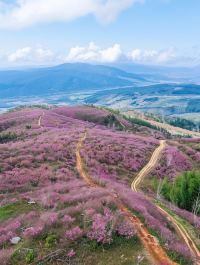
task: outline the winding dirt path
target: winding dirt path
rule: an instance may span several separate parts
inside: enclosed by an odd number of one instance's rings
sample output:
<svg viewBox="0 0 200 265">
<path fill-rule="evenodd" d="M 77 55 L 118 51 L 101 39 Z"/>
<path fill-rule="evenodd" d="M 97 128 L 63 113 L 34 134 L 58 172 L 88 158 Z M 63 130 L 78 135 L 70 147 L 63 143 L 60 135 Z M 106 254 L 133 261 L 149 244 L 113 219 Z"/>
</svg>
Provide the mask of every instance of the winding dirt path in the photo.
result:
<svg viewBox="0 0 200 265">
<path fill-rule="evenodd" d="M 171 216 L 163 209 L 157 205 L 155 204 L 159 209 L 162 212 L 167 216 L 168 220 L 170 220 L 175 226 L 179 234 L 180 234 L 194 257 L 196 257 L 195 260 L 196 264 L 200 265 L 200 253 L 190 236 L 189 236 L 187 232 L 182 225 Z M 131 189 L 136 192 L 138 192 L 138 191 L 137 187 L 143 178 L 145 178 L 148 173 L 158 162 L 160 156 L 166 144 L 164 139 L 160 141 L 160 146 L 155 150 L 149 162 L 139 173 L 133 181 L 131 185 Z M 151 253 L 151 250 L 147 248 L 147 249 L 153 258 L 156 251 L 155 252 L 155 248 L 154 248 Z M 170 264 L 177 264 L 172 261 L 167 257 L 169 261 L 165 260 L 163 260 Z M 131 213 L 127 209 L 122 206 L 121 209 L 125 212 Z M 116 118 L 125 129 L 125 125 L 115 116 Z M 108 114 L 112 114 L 111 113 L 104 109 L 102 110 Z M 139 219 L 135 216 L 133 217 L 139 220 L 138 225 L 140 222 L 140 227 L 141 229 L 141 223 Z M 152 237 L 151 234 L 147 235 L 148 231 L 146 234 L 148 238 Z M 141 236 L 140 237 L 146 248 L 145 240 L 145 243 Z M 162 264 L 163 263 L 159 263 L 154 257 L 155 262 L 156 260 L 158 264 Z M 138 229 L 137 223 L 134 222 Z M 166 253 L 162 249 L 162 253 Z M 140 229 L 139 231 L 140 234 Z"/>
<path fill-rule="evenodd" d="M 168 220 L 172 222 L 175 226 L 177 230 L 177 231 L 182 237 L 190 251 L 193 257 L 195 257 L 195 260 L 196 264 L 200 265 L 200 253 L 193 241 L 183 226 L 175 219 L 170 215 L 163 209 L 157 205 L 156 205 L 159 210 L 167 216 Z M 133 181 L 131 185 L 131 189 L 136 192 L 138 192 L 137 185 L 142 181 L 140 180 L 144 179 L 151 169 L 156 166 L 157 163 L 163 150 L 166 145 L 165 140 L 161 140 L 160 142 L 160 146 L 155 150 L 149 162 L 139 173 Z M 191 131 L 184 130 L 184 132 L 189 132 Z"/>
<path fill-rule="evenodd" d="M 77 163 L 77 167 L 80 173 L 83 177 L 85 181 L 87 181 L 91 188 L 92 187 L 100 187 L 97 184 L 93 183 L 94 182 L 90 179 L 88 177 L 84 171 L 83 172 L 82 164 L 82 160 L 80 154 L 80 150 L 82 146 L 82 142 L 86 139 L 87 135 L 87 132 L 85 132 L 84 136 L 80 140 L 78 143 L 76 150 L 75 154 L 76 152 Z"/>
<path fill-rule="evenodd" d="M 166 254 L 164 250 L 159 244 L 157 239 L 152 236 L 141 222 L 140 219 L 130 212 L 122 203 L 120 199 L 116 198 L 116 196 L 113 196 L 119 208 L 126 214 L 126 218 L 132 223 L 134 224 L 137 230 L 138 235 L 140 238 L 143 244 L 153 259 L 155 263 L 155 264 L 162 265 L 164 261 L 168 263 L 170 265 L 178 265 L 178 263 L 174 262 L 171 260 L 169 258 Z M 82 146 L 83 141 L 85 140 L 87 136 L 87 132 L 86 131 L 84 135 L 79 141 L 76 149 L 77 167 L 79 171 L 80 175 L 82 175 L 85 181 L 87 181 L 91 188 L 103 188 L 93 182 L 86 174 L 83 169 L 82 164 L 82 160 L 80 155 L 80 151 Z"/>
<path fill-rule="evenodd" d="M 149 171 L 154 167 L 155 167 L 162 152 L 165 146 L 165 140 L 161 140 L 160 142 L 160 146 L 154 151 L 149 162 L 139 173 L 134 180 L 131 185 L 131 189 L 136 192 L 138 192 L 137 187 L 137 185 L 141 182 L 142 178 L 146 176 Z"/>
<path fill-rule="evenodd" d="M 171 216 L 163 209 L 157 205 L 156 205 L 159 210 L 165 214 L 166 215 L 167 215 L 168 220 L 172 222 L 175 226 L 178 232 L 182 237 L 184 239 L 185 243 L 188 247 L 191 253 L 195 257 L 195 262 L 200 265 L 200 253 L 196 246 L 184 228 L 180 223 Z M 165 142 L 163 139 L 161 142 L 160 140 L 160 145 L 154 152 L 149 162 L 140 172 L 136 177 L 132 183 L 131 185 L 131 189 L 136 192 L 138 192 L 138 191 L 137 187 L 143 178 L 145 178 L 149 171 L 156 165 L 161 154 L 165 146 Z"/>
<path fill-rule="evenodd" d="M 40 116 L 38 121 L 38 125 L 41 127 L 39 128 L 43 128 L 43 126 L 41 126 L 41 120 L 44 114 L 44 110 L 41 116 L 40 114 Z"/>
</svg>

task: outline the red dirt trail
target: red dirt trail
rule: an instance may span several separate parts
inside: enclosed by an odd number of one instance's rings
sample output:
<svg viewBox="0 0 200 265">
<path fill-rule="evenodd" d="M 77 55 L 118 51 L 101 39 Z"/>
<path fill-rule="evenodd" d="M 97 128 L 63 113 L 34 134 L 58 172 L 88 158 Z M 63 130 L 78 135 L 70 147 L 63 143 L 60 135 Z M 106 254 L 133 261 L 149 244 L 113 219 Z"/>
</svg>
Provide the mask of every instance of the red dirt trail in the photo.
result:
<svg viewBox="0 0 200 265">
<path fill-rule="evenodd" d="M 147 230 L 137 217 L 130 212 L 121 202 L 121 201 L 117 200 L 118 205 L 122 212 L 126 213 L 126 217 L 131 223 L 135 224 L 135 226 L 137 230 L 138 235 L 140 238 L 143 244 L 155 262 L 155 264 L 162 265 L 164 261 L 168 263 L 170 265 L 178 265 L 178 263 L 172 261 L 166 254 L 163 248 L 159 245 L 157 241 Z M 90 187 L 95 188 L 97 187 L 102 188 L 96 184 L 90 179 L 88 177 L 84 171 L 82 165 L 82 160 L 80 154 L 80 150 L 82 146 L 82 143 L 85 139 L 87 135 L 87 131 L 78 143 L 76 151 L 77 165 L 77 167 L 80 173 L 83 177 L 85 181 L 87 181 L 90 186 Z"/>
</svg>

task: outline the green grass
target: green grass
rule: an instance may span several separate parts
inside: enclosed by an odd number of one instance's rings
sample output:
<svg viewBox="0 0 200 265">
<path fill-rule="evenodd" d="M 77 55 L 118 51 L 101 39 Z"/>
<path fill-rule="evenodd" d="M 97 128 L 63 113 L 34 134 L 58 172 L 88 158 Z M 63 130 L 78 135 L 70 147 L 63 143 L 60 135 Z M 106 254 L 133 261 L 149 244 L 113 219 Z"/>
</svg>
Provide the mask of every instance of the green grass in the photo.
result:
<svg viewBox="0 0 200 265">
<path fill-rule="evenodd" d="M 31 205 L 28 204 L 28 201 L 23 201 L 25 202 L 21 203 L 18 201 L 11 203 L 0 208 L 0 223 L 1 223 L 7 220 L 12 217 L 13 218 L 15 218 L 21 214 L 27 214 L 31 211 L 37 211 L 40 209 L 40 205 L 36 203 Z"/>
<path fill-rule="evenodd" d="M 86 236 L 83 236 L 77 243 L 73 243 L 69 246 L 65 247 L 64 248 L 63 252 L 60 256 L 60 258 L 67 255 L 72 249 L 76 253 L 71 259 L 71 264 L 94 265 L 92 264 L 104 265 L 108 264 L 109 265 L 130 265 L 137 264 L 137 254 L 139 253 L 146 258 L 140 263 L 143 265 L 148 265 L 150 262 L 145 249 L 140 240 L 137 236 L 131 239 L 127 239 L 123 236 L 119 236 L 116 234 L 112 234 L 113 242 L 110 244 L 105 244 L 102 248 L 102 244 L 90 239 Z M 34 263 L 37 259 L 39 252 L 43 258 L 49 253 L 57 249 L 63 249 L 61 246 L 52 245 L 49 251 L 47 248 L 47 239 L 43 238 L 31 243 L 23 241 L 19 249 L 19 245 L 15 247 L 16 251 L 13 253 L 9 264 L 14 265 L 20 265 L 29 264 L 27 257 L 28 253 L 32 252 L 34 257 Z M 51 264 L 55 261 L 53 259 L 43 263 L 47 265 Z M 62 262 L 57 264 L 63 264 Z"/>
</svg>

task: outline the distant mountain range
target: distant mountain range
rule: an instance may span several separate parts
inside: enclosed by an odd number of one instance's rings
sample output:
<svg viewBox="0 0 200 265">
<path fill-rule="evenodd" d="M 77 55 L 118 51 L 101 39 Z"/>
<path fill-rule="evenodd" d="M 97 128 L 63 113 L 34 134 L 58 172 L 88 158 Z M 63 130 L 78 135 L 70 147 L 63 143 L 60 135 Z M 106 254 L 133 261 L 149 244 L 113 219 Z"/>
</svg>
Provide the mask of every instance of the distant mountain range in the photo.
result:
<svg viewBox="0 0 200 265">
<path fill-rule="evenodd" d="M 0 108 L 7 109 L 20 105 L 29 104 L 39 104 L 43 103 L 65 105 L 95 104 L 99 106 L 106 106 L 119 109 L 137 109 L 146 112 L 162 115 L 169 115 L 196 112 L 200 112 L 200 67 L 190 68 L 174 68 L 159 66 L 149 66 L 133 64 L 116 64 L 115 67 L 100 65 L 93 65 L 80 63 L 68 64 L 70 63 L 56 66 L 39 68 L 0 71 Z"/>
<path fill-rule="evenodd" d="M 140 82 L 148 82 L 140 75 L 126 72 L 113 67 L 105 66 L 97 66 L 86 64 L 82 64 L 78 63 L 76 64 L 65 64 L 54 67 L 37 69 L 31 69 L 16 71 L 18 70 L 6 71 L 0 71 L 0 86 L 1 98 L 11 97 L 16 96 L 24 96 L 39 95 L 52 94 L 64 92 L 81 92 L 89 90 L 94 90 L 98 89 L 120 87 L 137 85 L 139 81 Z"/>
</svg>

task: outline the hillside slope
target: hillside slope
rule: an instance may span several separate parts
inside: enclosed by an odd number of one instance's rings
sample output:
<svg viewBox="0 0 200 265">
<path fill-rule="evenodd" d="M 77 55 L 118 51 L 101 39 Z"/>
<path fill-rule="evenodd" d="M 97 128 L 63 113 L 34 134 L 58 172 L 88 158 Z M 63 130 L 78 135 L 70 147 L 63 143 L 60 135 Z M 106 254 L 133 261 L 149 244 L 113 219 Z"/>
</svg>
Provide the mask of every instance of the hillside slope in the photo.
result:
<svg viewBox="0 0 200 265">
<path fill-rule="evenodd" d="M 171 265 L 181 260 L 186 264 L 191 261 L 190 253 L 186 255 L 184 251 L 188 249 L 179 239 L 170 221 L 155 206 L 148 198 L 131 190 L 130 183 L 139 171 L 145 166 L 159 142 L 149 133 L 148 137 L 142 137 L 131 132 L 131 128 L 126 132 L 119 126 L 113 127 L 113 116 L 109 116 L 111 128 L 102 123 L 108 115 L 105 111 L 87 106 L 67 107 L 52 110 L 42 110 L 38 108 L 25 107 L 18 111 L 0 116 L 0 166 L 0 198 L 1 202 L 0 215 L 0 260 L 6 264 L 36 264 L 40 261 L 47 264 L 67 262 L 85 264 L 127 264 L 138 263 L 138 256 L 143 257 L 141 264 L 155 264 L 155 260 L 162 265 L 164 261 Z M 77 166 L 77 149 L 82 157 L 82 167 L 87 176 L 96 186 L 91 186 L 83 179 Z M 163 254 L 166 249 L 165 244 L 170 242 L 172 247 L 167 253 L 171 257 L 169 258 L 164 254 L 159 259 L 155 245 L 155 239 L 163 246 L 162 250 Z M 142 230 L 152 234 L 158 238 L 153 238 L 149 233 L 147 253 L 142 244 Z M 16 246 L 9 242 L 18 236 L 21 240 Z M 134 222 L 134 218 L 140 222 L 141 226 Z M 77 146 L 82 138 L 81 145 L 78 150 Z M 179 248 L 177 253 L 177 244 Z"/>
<path fill-rule="evenodd" d="M 143 82 L 147 81 L 139 75 L 135 75 L 112 67 L 84 64 L 76 63 L 78 64 L 65 64 L 54 67 L 49 68 L 33 69 L 21 71 L 0 71 L 0 89 L 2 98 L 11 97 L 28 96 L 35 95 L 33 96 L 68 92 L 82 92 L 90 90 L 101 89 L 111 87 L 118 87 L 131 86 L 138 82 Z"/>
</svg>

